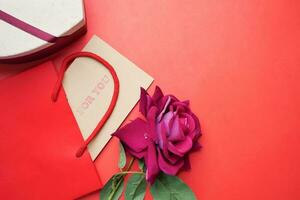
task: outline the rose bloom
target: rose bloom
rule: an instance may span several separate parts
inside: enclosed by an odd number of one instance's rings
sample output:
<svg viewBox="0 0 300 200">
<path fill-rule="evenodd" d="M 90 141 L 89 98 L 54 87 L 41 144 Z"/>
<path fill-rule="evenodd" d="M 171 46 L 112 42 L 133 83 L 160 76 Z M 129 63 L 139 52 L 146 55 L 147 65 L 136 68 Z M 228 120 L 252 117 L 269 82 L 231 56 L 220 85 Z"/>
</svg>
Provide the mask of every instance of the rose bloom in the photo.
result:
<svg viewBox="0 0 300 200">
<path fill-rule="evenodd" d="M 180 169 L 190 169 L 189 157 L 189 153 L 200 148 L 198 140 L 201 135 L 200 124 L 198 119 L 191 110 L 189 105 L 189 101 L 180 101 L 172 95 L 164 95 L 159 87 L 156 87 L 154 94 L 152 98 L 142 87 L 141 91 L 140 104 L 140 111 L 143 115 L 144 119 L 139 118 L 135 120 L 116 131 L 113 135 L 119 138 L 123 144 L 127 152 L 140 159 L 144 158 L 146 169 L 146 178 L 148 182 L 153 183 L 160 171 L 170 175 L 176 175 Z"/>
</svg>

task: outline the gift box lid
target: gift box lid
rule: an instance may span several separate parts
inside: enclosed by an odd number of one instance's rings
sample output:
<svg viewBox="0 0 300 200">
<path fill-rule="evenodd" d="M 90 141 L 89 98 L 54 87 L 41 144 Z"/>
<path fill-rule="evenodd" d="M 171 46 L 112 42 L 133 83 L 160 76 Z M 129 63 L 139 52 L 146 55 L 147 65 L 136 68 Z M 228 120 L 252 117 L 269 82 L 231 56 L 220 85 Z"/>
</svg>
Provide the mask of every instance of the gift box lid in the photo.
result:
<svg viewBox="0 0 300 200">
<path fill-rule="evenodd" d="M 0 0 L 0 26 L 1 35 L 0 40 L 0 59 L 12 59 L 36 53 L 53 45 L 57 45 L 59 43 L 63 43 L 63 40 L 72 39 L 70 36 L 75 35 L 78 31 L 82 31 L 86 24 L 84 10 L 84 5 L 82 0 L 42 0 L 44 1 L 36 0 Z"/>
</svg>

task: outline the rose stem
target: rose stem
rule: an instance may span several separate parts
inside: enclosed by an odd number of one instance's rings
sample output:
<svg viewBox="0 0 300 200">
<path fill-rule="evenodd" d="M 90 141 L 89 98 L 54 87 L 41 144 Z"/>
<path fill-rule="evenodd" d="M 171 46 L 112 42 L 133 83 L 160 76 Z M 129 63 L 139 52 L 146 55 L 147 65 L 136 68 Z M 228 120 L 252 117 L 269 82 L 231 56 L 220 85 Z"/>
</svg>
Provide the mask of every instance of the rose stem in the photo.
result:
<svg viewBox="0 0 300 200">
<path fill-rule="evenodd" d="M 121 174 L 121 176 L 120 176 L 116 186 L 115 188 L 109 196 L 108 200 L 111 200 L 120 186 L 123 180 L 122 181 L 122 177 L 126 176 L 128 174 L 125 172 L 131 172 L 128 170 L 130 170 L 134 162 L 135 158 L 132 158 L 129 163 L 129 164 L 125 170 L 126 171 L 123 171 L 119 173 L 115 174 L 117 175 Z"/>
<path fill-rule="evenodd" d="M 146 174 L 144 172 L 140 171 L 121 171 L 123 172 L 116 173 L 116 175 L 127 174 Z"/>
</svg>

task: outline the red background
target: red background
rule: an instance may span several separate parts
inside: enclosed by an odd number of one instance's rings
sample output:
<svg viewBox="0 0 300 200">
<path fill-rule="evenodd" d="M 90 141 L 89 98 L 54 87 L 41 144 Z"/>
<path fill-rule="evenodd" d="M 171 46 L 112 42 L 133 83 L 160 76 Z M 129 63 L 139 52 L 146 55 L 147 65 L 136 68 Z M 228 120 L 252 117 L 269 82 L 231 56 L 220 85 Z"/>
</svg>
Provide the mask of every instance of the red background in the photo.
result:
<svg viewBox="0 0 300 200">
<path fill-rule="evenodd" d="M 175 94 L 182 99 L 190 99 L 192 108 L 201 120 L 204 136 L 200 139 L 204 149 L 191 155 L 192 170 L 179 175 L 193 190 L 198 198 L 204 200 L 300 200 L 300 133 L 299 129 L 300 115 L 300 1 L 296 0 L 228 0 L 224 1 L 208 0 L 163 0 L 142 1 L 138 0 L 86 0 L 86 6 L 89 32 L 85 36 L 56 55 L 54 61 L 58 66 L 62 57 L 73 51 L 80 50 L 95 33 L 155 78 L 155 82 L 149 90 L 152 94 L 155 85 L 159 85 L 165 92 Z M 118 141 L 113 138 L 95 162 L 103 181 L 107 181 L 113 173 L 117 171 L 118 153 Z M 0 68 L 1 77 L 19 71 L 22 67 L 9 66 Z M 100 194 L 96 193 L 82 199 L 96 200 Z M 139 115 L 136 107 L 126 121 Z M 148 193 L 147 199 L 152 199 Z"/>
</svg>

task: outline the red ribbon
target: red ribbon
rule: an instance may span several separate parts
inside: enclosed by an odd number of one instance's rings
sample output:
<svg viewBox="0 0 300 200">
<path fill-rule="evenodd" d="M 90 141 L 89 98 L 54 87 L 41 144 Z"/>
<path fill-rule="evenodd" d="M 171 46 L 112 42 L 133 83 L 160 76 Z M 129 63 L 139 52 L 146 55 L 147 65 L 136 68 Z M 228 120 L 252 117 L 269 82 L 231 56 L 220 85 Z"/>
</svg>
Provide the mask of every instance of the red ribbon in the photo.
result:
<svg viewBox="0 0 300 200">
<path fill-rule="evenodd" d="M 109 63 L 99 56 L 93 53 L 89 52 L 77 52 L 70 55 L 64 59 L 62 65 L 61 69 L 59 73 L 59 77 L 52 94 L 52 99 L 54 102 L 57 100 L 59 92 L 61 88 L 64 75 L 65 72 L 69 65 L 75 58 L 80 57 L 89 57 L 101 63 L 108 69 L 112 76 L 114 81 L 114 90 L 112 98 L 108 109 L 96 127 L 90 135 L 84 142 L 80 148 L 78 150 L 76 154 L 77 157 L 81 157 L 85 151 L 89 143 L 92 141 L 102 128 L 106 122 L 109 118 L 113 111 L 117 101 L 119 93 L 119 80 L 116 73 L 114 69 Z"/>
</svg>

